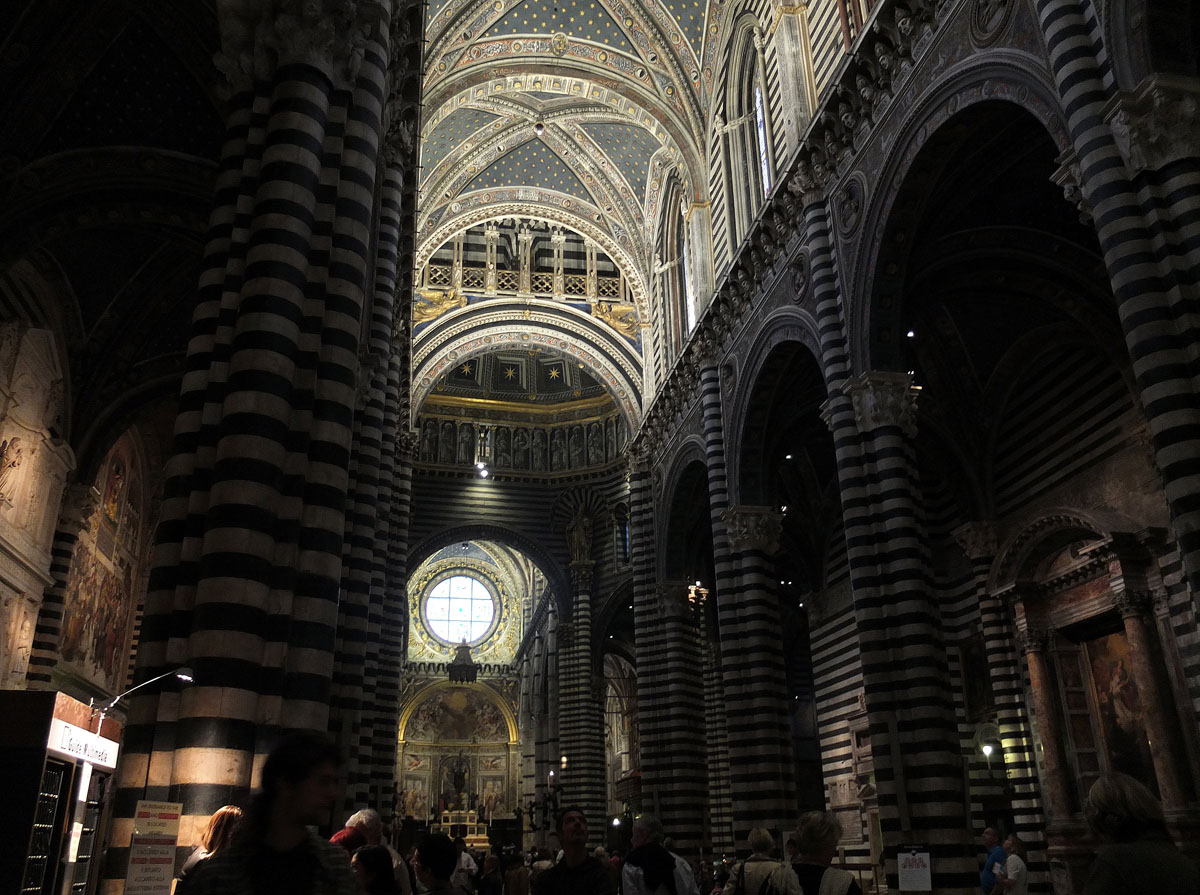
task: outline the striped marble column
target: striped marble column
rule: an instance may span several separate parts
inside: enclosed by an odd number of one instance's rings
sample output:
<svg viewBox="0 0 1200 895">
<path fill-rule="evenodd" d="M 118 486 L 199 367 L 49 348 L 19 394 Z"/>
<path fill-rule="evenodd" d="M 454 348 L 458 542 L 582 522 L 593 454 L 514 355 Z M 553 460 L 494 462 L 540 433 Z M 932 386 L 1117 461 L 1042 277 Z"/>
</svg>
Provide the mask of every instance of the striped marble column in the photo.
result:
<svg viewBox="0 0 1200 895">
<path fill-rule="evenodd" d="M 778 548 L 782 516 L 769 507 L 737 506 L 727 509 L 722 517 L 729 535 L 731 562 L 737 574 L 736 584 L 717 600 L 729 750 L 730 784 L 736 846 L 745 847 L 747 833 L 754 827 L 767 827 L 778 835 L 795 827 L 798 813 L 783 660 L 779 634 L 781 624 L 772 557 Z"/>
<path fill-rule="evenodd" d="M 907 377 L 873 373 L 852 378 L 841 291 L 826 199 L 803 161 L 796 182 L 802 208 L 824 375 L 829 396 L 821 412 L 833 435 L 859 644 L 889 886 L 898 884 L 894 854 L 902 843 L 926 844 L 933 858 L 935 892 L 966 890 L 978 884 L 964 811 L 964 783 L 944 645 L 941 641 L 938 612 L 928 595 L 929 579 L 912 451 L 913 410 Z M 921 767 L 909 767 L 904 756 L 922 755 Z"/>
<path fill-rule="evenodd" d="M 634 606 L 634 628 L 640 761 L 642 811 L 658 812 L 658 788 L 666 778 L 670 768 L 670 753 L 660 716 L 666 697 L 665 640 L 655 580 L 655 536 L 651 477 L 644 446 L 636 441 L 628 452 L 630 511 L 631 570 Z"/>
<path fill-rule="evenodd" d="M 268 749 L 283 730 L 327 728 L 350 486 L 349 471 L 364 318 L 372 304 L 367 291 L 390 4 L 279 0 L 273 23 L 242 7 L 222 7 L 220 68 L 231 79 L 232 97 L 176 426 L 173 459 L 168 463 L 136 675 L 143 680 L 186 662 L 194 668 L 195 684 L 181 692 L 148 693 L 131 704 L 105 876 L 123 878 L 135 801 L 145 797 L 184 803 L 180 842 L 192 842 L 214 809 L 245 796 Z"/>
<path fill-rule="evenodd" d="M 1193 214 L 1200 187 L 1194 144 L 1169 132 L 1182 126 L 1172 120 L 1174 102 L 1195 102 L 1194 98 L 1176 98 L 1157 106 L 1163 121 L 1148 129 L 1142 120 L 1133 128 L 1120 128 L 1130 158 L 1128 164 L 1105 114 L 1110 100 L 1098 51 L 1102 33 L 1092 4 L 1074 0 L 1036 0 L 1035 5 L 1054 78 L 1066 115 L 1083 195 L 1091 213 L 1114 292 L 1144 410 L 1147 416 L 1183 562 L 1193 593 L 1200 592 L 1200 474 L 1193 460 L 1200 452 L 1200 378 L 1186 346 L 1194 344 L 1200 331 L 1194 313 L 1195 284 L 1200 277 L 1200 224 Z M 1147 151 L 1186 146 L 1186 158 L 1146 158 Z M 1163 165 L 1139 175 L 1140 185 L 1131 181 L 1129 170 Z"/>
<path fill-rule="evenodd" d="M 54 533 L 50 551 L 51 561 L 49 572 L 53 582 L 44 592 L 36 623 L 26 677 L 30 689 L 51 687 L 51 675 L 58 661 L 66 594 L 66 586 L 72 559 L 79 535 L 87 526 L 99 503 L 99 497 L 87 483 L 73 483 L 67 487 L 58 524 Z"/>
<path fill-rule="evenodd" d="M 606 819 L 605 796 L 604 734 L 600 688 L 593 672 L 591 606 L 591 593 L 594 562 L 576 559 L 569 564 L 572 583 L 572 614 L 569 625 L 570 637 L 562 644 L 563 664 L 561 675 L 562 682 L 559 706 L 562 755 L 558 771 L 563 789 L 563 804 L 581 808 L 584 812 L 595 840 L 601 840 Z"/>
</svg>

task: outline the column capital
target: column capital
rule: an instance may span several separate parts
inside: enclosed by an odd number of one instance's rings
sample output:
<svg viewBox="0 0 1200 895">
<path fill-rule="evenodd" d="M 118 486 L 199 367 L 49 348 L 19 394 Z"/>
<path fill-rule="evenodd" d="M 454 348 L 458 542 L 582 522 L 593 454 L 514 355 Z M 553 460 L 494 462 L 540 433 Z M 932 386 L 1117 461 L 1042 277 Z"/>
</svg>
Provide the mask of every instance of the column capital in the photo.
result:
<svg viewBox="0 0 1200 895">
<path fill-rule="evenodd" d="M 1118 611 L 1122 618 L 1137 617 L 1145 617 L 1149 615 L 1154 602 L 1154 595 L 1148 590 L 1134 590 L 1124 589 L 1113 594 L 1113 605 Z"/>
<path fill-rule="evenodd" d="M 851 400 L 860 432 L 865 434 L 883 426 L 898 426 L 910 438 L 916 435 L 916 404 L 919 391 L 913 386 L 911 376 L 903 373 L 884 371 L 871 371 L 848 380 L 843 390 Z"/>
<path fill-rule="evenodd" d="M 270 80 L 280 67 L 290 64 L 308 65 L 321 71 L 336 85 L 343 86 L 353 81 L 361 63 L 365 45 L 378 27 L 386 24 L 387 9 L 377 0 L 276 0 L 271 16 L 264 17 L 259 4 L 218 4 L 218 22 L 221 47 L 213 61 L 234 94 L 248 90 L 256 80 Z"/>
<path fill-rule="evenodd" d="M 590 593 L 595 563 L 589 560 L 576 560 L 569 563 L 569 571 L 575 593 Z"/>
<path fill-rule="evenodd" d="M 756 550 L 772 555 L 778 549 L 783 519 L 783 515 L 772 508 L 759 506 L 735 506 L 724 511 L 721 516 L 727 527 L 732 547 L 735 551 Z"/>
<path fill-rule="evenodd" d="M 1200 139 L 1200 93 L 1192 79 L 1160 74 L 1147 77 L 1134 92 L 1116 96 L 1105 109 L 1105 117 L 1113 131 L 1114 140 L 1134 174 L 1149 170 L 1157 170 L 1169 164 L 1192 156 Z"/>
<path fill-rule="evenodd" d="M 995 556 L 998 548 L 998 542 L 994 524 L 989 521 L 972 521 L 959 526 L 952 531 L 952 537 L 961 548 L 969 559 L 987 559 Z"/>
<path fill-rule="evenodd" d="M 1027 655 L 1032 653 L 1037 654 L 1043 653 L 1048 648 L 1051 638 L 1051 631 L 1046 627 L 1039 625 L 1027 625 L 1017 629 L 1017 640 L 1022 653 Z"/>
<path fill-rule="evenodd" d="M 89 526 L 91 518 L 99 507 L 101 497 L 98 491 L 89 484 L 74 481 L 64 489 L 60 519 L 58 528 L 62 531 L 76 534 Z"/>
</svg>

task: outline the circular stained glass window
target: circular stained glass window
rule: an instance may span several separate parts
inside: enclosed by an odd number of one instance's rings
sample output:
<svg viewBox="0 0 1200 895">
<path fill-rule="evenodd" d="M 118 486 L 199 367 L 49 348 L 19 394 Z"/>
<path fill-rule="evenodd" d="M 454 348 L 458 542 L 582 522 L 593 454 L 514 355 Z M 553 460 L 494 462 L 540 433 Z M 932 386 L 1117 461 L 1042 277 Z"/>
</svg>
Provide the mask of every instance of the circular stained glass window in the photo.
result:
<svg viewBox="0 0 1200 895">
<path fill-rule="evenodd" d="M 430 630 L 438 637 L 447 642 L 457 644 L 465 640 L 469 645 L 484 637 L 490 629 L 495 616 L 495 603 L 489 590 L 477 579 L 462 574 L 441 580 L 429 593 L 425 602 L 425 617 Z"/>
</svg>

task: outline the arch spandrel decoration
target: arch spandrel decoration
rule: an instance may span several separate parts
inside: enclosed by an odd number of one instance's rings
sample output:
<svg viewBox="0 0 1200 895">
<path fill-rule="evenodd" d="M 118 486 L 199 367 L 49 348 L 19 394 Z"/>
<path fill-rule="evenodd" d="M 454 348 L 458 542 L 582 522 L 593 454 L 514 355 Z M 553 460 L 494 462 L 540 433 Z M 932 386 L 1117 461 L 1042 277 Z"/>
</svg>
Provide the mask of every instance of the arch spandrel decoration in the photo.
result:
<svg viewBox="0 0 1200 895">
<path fill-rule="evenodd" d="M 506 575 L 497 565 L 466 558 L 440 561 L 421 568 L 420 573 L 410 581 L 409 594 L 410 629 L 407 659 L 416 662 L 426 661 L 435 662 L 450 661 L 454 648 L 428 629 L 424 604 L 427 594 L 442 581 L 455 576 L 466 576 L 478 580 L 492 597 L 495 608 L 493 620 L 483 640 L 471 648 L 472 657 L 476 662 L 504 664 L 513 660 L 522 635 L 520 596 L 510 585 Z"/>
</svg>

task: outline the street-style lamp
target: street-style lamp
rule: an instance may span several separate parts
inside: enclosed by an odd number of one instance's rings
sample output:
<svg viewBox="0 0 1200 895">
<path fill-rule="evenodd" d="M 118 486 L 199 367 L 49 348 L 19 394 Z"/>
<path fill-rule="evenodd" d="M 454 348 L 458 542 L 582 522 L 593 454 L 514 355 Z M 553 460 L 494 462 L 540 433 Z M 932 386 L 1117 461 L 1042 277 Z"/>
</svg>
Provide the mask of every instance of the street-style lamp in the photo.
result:
<svg viewBox="0 0 1200 895">
<path fill-rule="evenodd" d="M 185 683 L 190 683 L 194 680 L 192 668 L 185 666 L 181 666 L 140 683 L 123 692 L 101 707 L 98 712 L 100 718 L 98 729 L 103 726 L 103 719 L 120 701 L 136 691 L 167 678 L 174 677 Z M 97 710 L 93 699 L 89 704 L 94 718 Z"/>
</svg>

